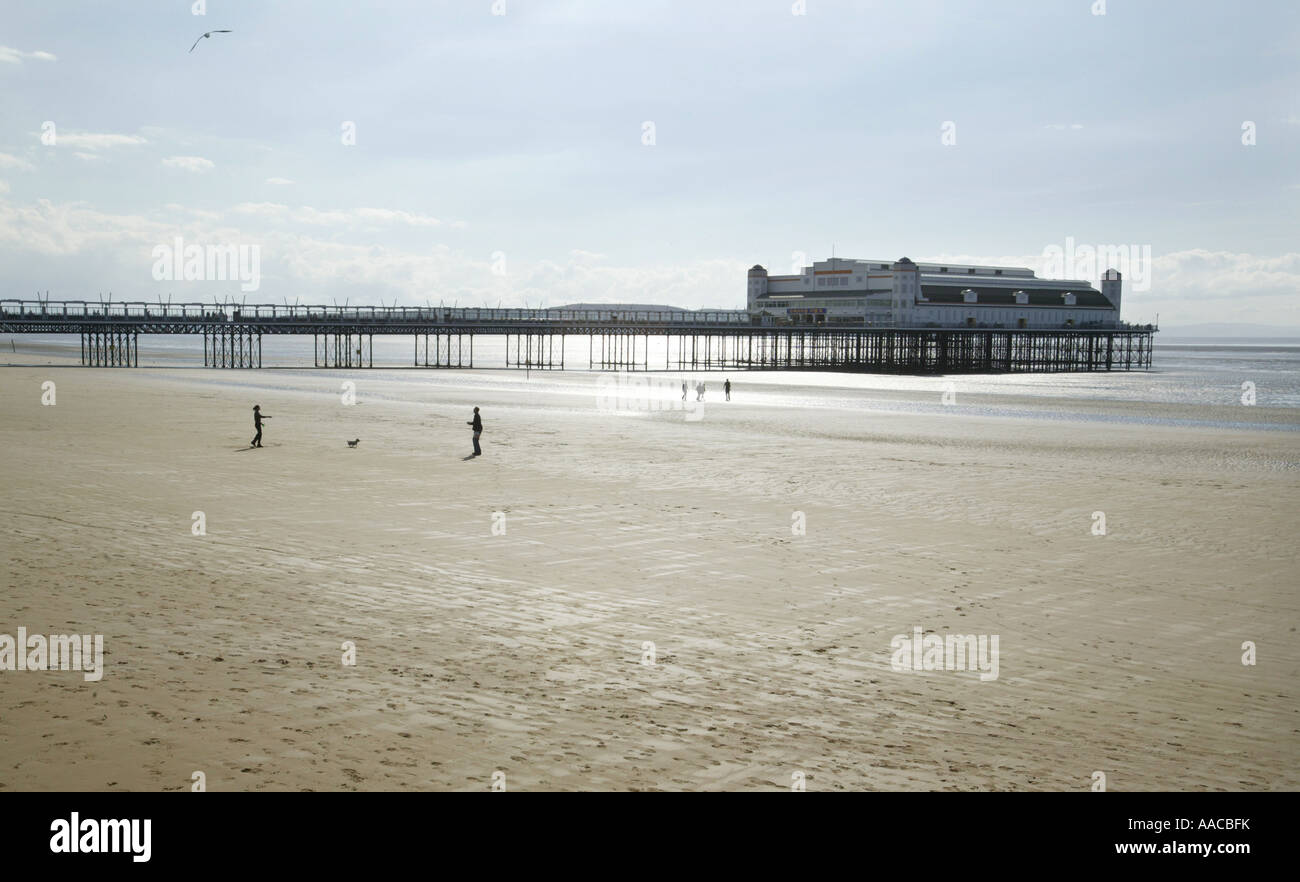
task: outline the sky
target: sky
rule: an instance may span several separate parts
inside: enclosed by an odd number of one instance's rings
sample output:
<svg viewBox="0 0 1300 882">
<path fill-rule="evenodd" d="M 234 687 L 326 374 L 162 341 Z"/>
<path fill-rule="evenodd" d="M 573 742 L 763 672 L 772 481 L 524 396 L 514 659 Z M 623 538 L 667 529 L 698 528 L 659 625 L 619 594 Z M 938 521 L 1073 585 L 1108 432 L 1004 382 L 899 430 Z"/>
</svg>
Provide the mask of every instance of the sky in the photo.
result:
<svg viewBox="0 0 1300 882">
<path fill-rule="evenodd" d="M 0 297 L 137 300 L 553 306 L 573 302 L 629 302 L 717 308 L 744 307 L 746 268 L 759 262 L 775 274 L 829 255 L 1015 265 L 1096 284 L 1102 265 L 1051 271 L 1050 251 L 1094 246 L 1127 255 L 1124 319 L 1173 325 L 1228 321 L 1300 327 L 1300 5 L 1292 0 L 899 0 L 895 3 L 822 0 L 425 0 L 421 2 L 0 0 Z M 243 248 L 249 260 L 239 280 L 167 278 L 178 237 L 182 248 Z"/>
</svg>

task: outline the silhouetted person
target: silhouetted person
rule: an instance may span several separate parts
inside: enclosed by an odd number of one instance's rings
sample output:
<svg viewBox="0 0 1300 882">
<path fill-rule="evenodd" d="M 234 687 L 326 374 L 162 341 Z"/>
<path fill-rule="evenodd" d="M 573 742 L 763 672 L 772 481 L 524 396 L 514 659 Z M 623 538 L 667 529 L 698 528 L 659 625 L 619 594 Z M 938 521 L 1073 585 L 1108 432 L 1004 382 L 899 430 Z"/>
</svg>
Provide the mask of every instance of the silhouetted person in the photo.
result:
<svg viewBox="0 0 1300 882">
<path fill-rule="evenodd" d="M 262 447 L 261 441 L 263 428 L 262 424 L 262 420 L 272 418 L 268 415 L 263 415 L 260 410 L 260 404 L 253 407 L 256 434 L 250 443 L 250 447 Z"/>
<path fill-rule="evenodd" d="M 684 379 L 682 382 L 682 399 L 684 402 L 687 398 L 688 388 L 687 383 Z"/>
<path fill-rule="evenodd" d="M 728 378 L 724 383 L 725 400 L 729 401 L 731 392 L 731 384 Z"/>
<path fill-rule="evenodd" d="M 697 384 L 696 388 L 697 396 L 697 401 L 703 401 L 706 389 L 705 384 L 702 382 Z"/>
<path fill-rule="evenodd" d="M 477 405 L 474 409 L 474 413 L 472 421 L 468 421 L 467 424 L 472 426 L 473 436 L 474 456 L 482 455 L 479 440 L 483 428 L 481 419 Z"/>
</svg>

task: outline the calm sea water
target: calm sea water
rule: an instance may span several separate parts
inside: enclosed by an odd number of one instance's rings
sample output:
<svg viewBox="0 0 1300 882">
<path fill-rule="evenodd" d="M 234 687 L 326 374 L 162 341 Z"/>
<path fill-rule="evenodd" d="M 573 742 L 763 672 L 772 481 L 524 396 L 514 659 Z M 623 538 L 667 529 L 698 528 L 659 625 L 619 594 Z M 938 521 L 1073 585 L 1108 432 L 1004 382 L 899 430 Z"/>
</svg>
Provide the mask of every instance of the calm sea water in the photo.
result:
<svg viewBox="0 0 1300 882">
<path fill-rule="evenodd" d="M 965 393 L 1199 405 L 1238 405 L 1251 383 L 1258 408 L 1300 409 L 1300 338 L 1157 338 L 1152 369 L 1145 371 L 1108 373 L 961 375 L 952 378 Z M 831 373 L 732 371 L 732 382 L 774 394 L 780 386 L 824 387 L 827 398 L 834 398 L 833 389 L 934 392 L 935 377 Z M 141 365 L 177 367 L 202 365 L 201 339 L 190 336 L 154 336 L 140 338 Z M 77 356 L 80 343 L 74 336 L 32 335 L 14 337 L 15 353 L 8 339 L 0 340 L 0 363 L 40 363 L 39 353 L 54 350 Z M 312 367 L 312 341 L 307 337 L 263 337 L 263 364 L 267 367 Z M 375 367 L 409 368 L 416 357 L 411 337 L 374 338 Z M 475 342 L 474 361 L 479 368 L 500 368 L 506 365 L 502 338 L 483 338 Z M 586 370 L 588 363 L 588 339 L 568 339 L 564 359 L 570 369 Z M 665 368 L 664 342 L 652 340 L 647 362 L 653 371 Z M 531 380 L 561 389 L 566 385 L 563 374 L 532 372 Z M 692 373 L 711 383 L 720 383 L 723 371 Z"/>
</svg>

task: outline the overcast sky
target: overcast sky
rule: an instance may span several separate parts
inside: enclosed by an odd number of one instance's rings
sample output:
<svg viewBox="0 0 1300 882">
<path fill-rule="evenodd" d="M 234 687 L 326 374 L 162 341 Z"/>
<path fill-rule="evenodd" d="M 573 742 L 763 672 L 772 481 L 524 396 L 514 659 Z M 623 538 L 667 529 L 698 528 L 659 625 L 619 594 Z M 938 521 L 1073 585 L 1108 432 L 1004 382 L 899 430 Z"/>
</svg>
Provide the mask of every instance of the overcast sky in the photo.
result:
<svg viewBox="0 0 1300 882">
<path fill-rule="evenodd" d="M 944 259 L 1042 267 L 1044 249 L 1065 244 L 1150 247 L 1149 291 L 1125 290 L 1125 319 L 1171 325 L 1214 320 L 1300 325 L 1300 2 L 1133 0 L 1087 0 L 838 2 L 834 0 L 422 0 L 418 2 L 207 0 L 205 16 L 193 15 L 190 2 L 5 2 L 0 40 L 0 297 L 86 298 L 199 300 L 232 295 L 253 302 L 458 302 L 462 305 L 626 301 L 721 307 L 743 306 L 748 265 L 786 273 L 797 256 Z M 153 248 L 180 235 L 186 244 L 257 246 L 261 288 L 247 295 L 231 282 L 154 280 Z"/>
</svg>

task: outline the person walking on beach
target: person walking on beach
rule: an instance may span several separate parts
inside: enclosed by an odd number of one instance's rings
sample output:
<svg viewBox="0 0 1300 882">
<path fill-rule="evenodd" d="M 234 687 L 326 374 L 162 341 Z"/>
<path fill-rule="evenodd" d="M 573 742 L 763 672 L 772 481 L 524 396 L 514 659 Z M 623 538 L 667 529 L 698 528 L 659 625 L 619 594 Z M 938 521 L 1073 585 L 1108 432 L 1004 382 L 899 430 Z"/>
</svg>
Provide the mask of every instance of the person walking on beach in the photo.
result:
<svg viewBox="0 0 1300 882">
<path fill-rule="evenodd" d="M 696 401 L 703 401 L 706 388 L 705 384 L 703 382 L 699 382 L 696 387 L 697 396 Z"/>
<path fill-rule="evenodd" d="M 260 410 L 260 405 L 255 405 L 253 409 L 256 434 L 250 443 L 250 447 L 262 448 L 261 440 L 263 428 L 262 424 L 262 420 L 272 418 L 268 415 L 263 415 Z"/>
<path fill-rule="evenodd" d="M 687 398 L 688 389 L 686 380 L 682 380 L 682 399 L 684 402 Z"/>
<path fill-rule="evenodd" d="M 730 401 L 731 388 L 731 384 L 729 378 L 725 380 L 724 384 L 725 400 Z"/>
<path fill-rule="evenodd" d="M 472 426 L 474 451 L 472 456 L 480 456 L 481 454 L 479 439 L 483 429 L 481 418 L 479 412 L 479 407 L 474 407 L 472 422 L 468 420 L 467 425 Z"/>
</svg>

